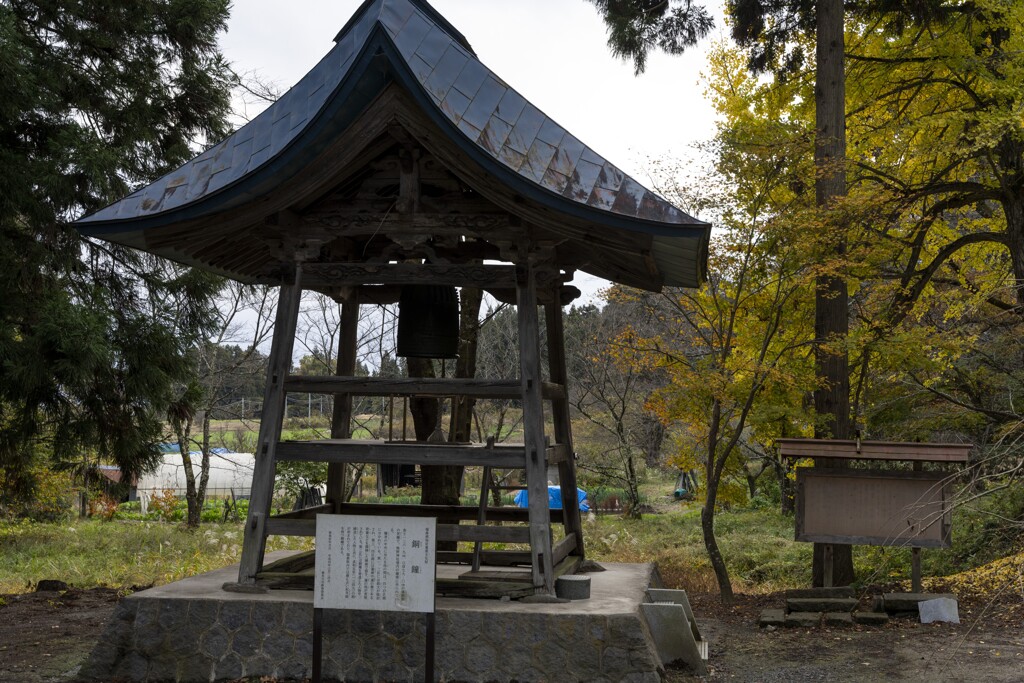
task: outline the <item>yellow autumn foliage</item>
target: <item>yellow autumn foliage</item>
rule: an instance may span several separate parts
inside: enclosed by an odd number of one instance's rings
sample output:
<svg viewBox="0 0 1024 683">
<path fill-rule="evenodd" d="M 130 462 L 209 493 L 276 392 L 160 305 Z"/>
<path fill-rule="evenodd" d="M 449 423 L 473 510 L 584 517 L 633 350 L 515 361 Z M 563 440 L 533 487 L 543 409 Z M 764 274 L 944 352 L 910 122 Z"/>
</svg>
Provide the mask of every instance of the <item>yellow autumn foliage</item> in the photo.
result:
<svg viewBox="0 0 1024 683">
<path fill-rule="evenodd" d="M 962 597 L 969 596 L 993 598 L 1014 596 L 1024 599 L 1024 551 L 999 559 L 982 566 L 950 576 L 925 578 L 921 581 L 926 591 L 948 591 Z"/>
</svg>

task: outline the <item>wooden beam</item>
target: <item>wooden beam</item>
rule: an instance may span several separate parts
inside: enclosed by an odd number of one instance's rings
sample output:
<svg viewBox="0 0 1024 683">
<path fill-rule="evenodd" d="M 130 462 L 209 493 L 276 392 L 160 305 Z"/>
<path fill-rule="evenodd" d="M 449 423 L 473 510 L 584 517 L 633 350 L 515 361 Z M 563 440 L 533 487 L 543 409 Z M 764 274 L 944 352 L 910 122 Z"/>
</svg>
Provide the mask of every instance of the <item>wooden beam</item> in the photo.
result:
<svg viewBox="0 0 1024 683">
<path fill-rule="evenodd" d="M 556 566 L 572 553 L 577 547 L 576 535 L 570 534 L 565 537 L 556 544 L 552 550 L 553 562 Z M 582 557 L 581 553 L 578 552 L 574 554 Z"/>
<path fill-rule="evenodd" d="M 566 444 L 554 444 L 546 448 L 547 460 L 549 465 L 561 465 L 573 461 L 573 453 L 570 445 Z"/>
<path fill-rule="evenodd" d="M 440 517 L 469 521 L 476 520 L 479 510 L 478 506 L 450 505 L 427 505 L 364 503 L 345 503 L 336 508 L 338 514 L 357 514 L 381 516 L 411 516 Z M 487 520 L 497 522 L 528 522 L 528 512 L 527 508 L 511 507 L 487 507 Z M 550 510 L 553 521 L 560 522 L 562 518 L 562 510 Z"/>
<path fill-rule="evenodd" d="M 479 541 L 501 543 L 527 543 L 529 539 L 529 528 L 524 526 L 489 526 L 446 524 L 437 524 L 437 541 L 459 541 L 474 542 Z M 267 520 L 268 535 L 302 536 L 311 537 L 316 535 L 316 519 L 283 519 L 276 516 Z"/>
<path fill-rule="evenodd" d="M 290 441 L 280 442 L 277 447 L 277 458 L 282 461 L 343 462 L 386 464 L 459 465 L 465 466 L 482 465 L 512 469 L 525 467 L 524 446 L 496 446 L 492 449 L 482 445 L 464 445 L 411 442 L 406 443 L 362 440 L 332 440 L 317 441 Z"/>
<path fill-rule="evenodd" d="M 556 290 L 554 296 L 550 289 L 543 289 L 538 291 L 538 304 L 547 305 L 557 297 L 558 302 L 563 306 L 567 305 L 576 299 L 581 296 L 581 292 L 577 287 L 570 285 L 563 285 Z M 511 305 L 516 305 L 517 301 L 517 294 L 515 290 L 509 289 L 501 289 L 492 287 L 488 287 L 484 289 L 498 301 Z"/>
<path fill-rule="evenodd" d="M 537 292 L 535 272 L 531 263 L 519 272 L 517 309 L 520 351 L 520 373 L 523 402 L 523 418 L 527 485 L 529 493 L 528 504 L 530 515 L 530 544 L 533 555 L 532 574 L 534 585 L 542 588 L 550 595 L 554 595 L 554 581 L 552 571 L 550 515 L 547 498 L 546 450 L 540 364 L 539 323 L 537 311 Z"/>
<path fill-rule="evenodd" d="M 518 227 L 518 220 L 504 212 L 488 213 L 431 213 L 422 211 L 410 214 L 369 212 L 364 210 L 339 208 L 314 210 L 304 215 L 302 219 L 304 225 L 316 228 L 326 227 L 341 234 L 350 235 L 409 232 L 455 236 L 480 235 L 493 231 L 511 230 Z"/>
<path fill-rule="evenodd" d="M 308 286 L 307 289 L 318 291 L 333 298 L 340 303 L 347 301 L 353 294 L 357 296 L 360 302 L 364 304 L 381 305 L 389 305 L 397 303 L 400 299 L 401 285 L 377 285 L 341 286 L 319 285 L 317 286 Z M 514 305 L 518 302 L 515 289 L 503 289 L 485 286 L 484 290 L 499 302 Z M 560 304 L 564 307 L 581 296 L 581 292 L 577 287 L 570 285 L 562 285 L 559 289 L 557 294 Z M 548 305 L 552 300 L 552 294 L 548 289 L 538 291 L 538 305 Z"/>
<path fill-rule="evenodd" d="M 262 565 L 266 539 L 266 520 L 270 513 L 276 469 L 275 451 L 281 435 L 286 396 L 284 383 L 290 368 L 301 295 L 301 266 L 296 266 L 293 282 L 281 286 L 270 356 L 268 360 L 267 378 L 251 489 L 250 504 L 244 534 L 242 553 L 239 568 L 239 583 L 253 584 Z"/>
<path fill-rule="evenodd" d="M 367 396 L 406 396 L 431 397 L 469 396 L 479 398 L 503 398 L 516 399 L 521 398 L 521 383 L 519 379 L 508 380 L 449 378 L 389 378 L 292 375 L 286 382 L 286 391 L 293 393 L 312 393 Z M 561 385 L 545 381 L 542 385 L 544 399 L 563 398 L 566 393 Z"/>
<path fill-rule="evenodd" d="M 517 569 L 505 568 L 496 570 L 494 569 L 484 569 L 474 568 L 457 576 L 458 580 L 469 581 L 508 582 L 528 582 L 530 578 L 529 574 L 523 569 Z"/>
<path fill-rule="evenodd" d="M 515 267 L 507 265 L 472 264 L 415 264 L 309 263 L 304 270 L 304 284 L 310 288 L 334 286 L 374 284 L 391 285 L 424 284 L 486 287 L 490 286 L 515 287 Z"/>
<path fill-rule="evenodd" d="M 481 564 L 485 566 L 529 566 L 531 562 L 531 553 L 523 551 L 483 550 L 480 554 Z M 473 552 L 455 551 L 437 551 L 437 563 L 452 564 L 464 564 L 471 565 L 473 558 Z"/>
<path fill-rule="evenodd" d="M 573 547 L 581 558 L 584 557 L 584 547 L 582 522 L 577 502 L 577 484 L 573 445 L 573 436 L 567 384 L 569 380 L 565 354 L 564 325 L 561 305 L 554 301 L 545 306 L 547 340 L 548 344 L 549 377 L 563 388 L 562 396 L 552 401 L 553 426 L 556 441 L 565 451 L 560 458 L 554 461 L 558 468 L 558 478 L 564 507 L 568 509 L 565 519 L 566 536 L 574 538 Z M 563 557 L 552 560 L 557 564 Z"/>
<path fill-rule="evenodd" d="M 336 367 L 336 375 L 352 376 L 356 368 L 358 325 L 360 303 L 357 295 L 342 305 L 342 309 L 338 353 Z M 348 394 L 335 397 L 332 416 L 331 437 L 335 439 L 351 439 L 352 395 Z M 345 495 L 347 463 L 328 463 L 326 494 L 329 503 L 342 503 Z M 288 381 L 284 389 L 288 391 Z"/>
<path fill-rule="evenodd" d="M 321 514 L 329 514 L 333 512 L 334 506 L 330 503 L 326 503 L 321 505 L 287 512 L 276 515 L 270 518 L 287 519 L 315 519 L 316 515 Z"/>
<path fill-rule="evenodd" d="M 421 150 L 413 146 L 411 139 L 399 152 L 399 182 L 400 186 L 399 195 L 395 207 L 398 214 L 413 214 L 419 210 L 420 190 L 420 167 L 419 162 Z M 398 126 L 391 126 L 390 133 Z"/>
<path fill-rule="evenodd" d="M 517 599 L 535 594 L 535 589 L 529 581 L 513 582 L 485 581 L 457 579 L 437 579 L 436 584 L 436 590 L 438 594 L 446 597 L 467 598 L 502 598 Z"/>
</svg>

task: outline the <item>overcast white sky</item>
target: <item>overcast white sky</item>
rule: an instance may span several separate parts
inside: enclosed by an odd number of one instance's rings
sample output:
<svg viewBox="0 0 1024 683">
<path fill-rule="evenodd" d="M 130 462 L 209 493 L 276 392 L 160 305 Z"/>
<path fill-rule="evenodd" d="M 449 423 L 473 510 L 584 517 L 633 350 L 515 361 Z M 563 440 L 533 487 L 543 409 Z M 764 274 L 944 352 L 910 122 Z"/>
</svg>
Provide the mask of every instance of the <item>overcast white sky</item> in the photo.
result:
<svg viewBox="0 0 1024 683">
<path fill-rule="evenodd" d="M 685 158 L 694 142 L 712 137 L 714 116 L 699 81 L 705 62 L 706 43 L 680 57 L 651 54 L 645 74 L 635 78 L 632 65 L 609 55 L 604 25 L 593 6 L 584 0 L 434 0 L 431 4 L 463 34 L 486 65 L 534 104 L 599 153 L 650 187 L 648 159 Z M 362 0 L 235 0 L 227 34 L 221 39 L 224 53 L 238 72 L 256 72 L 262 80 L 274 82 L 282 92 L 299 80 L 333 46 L 333 38 L 360 5 Z M 588 297 L 597 285 L 576 278 Z M 720 10 L 716 10 L 716 35 L 723 27 Z M 720 6 L 720 0 L 709 0 L 709 5 Z"/>
</svg>

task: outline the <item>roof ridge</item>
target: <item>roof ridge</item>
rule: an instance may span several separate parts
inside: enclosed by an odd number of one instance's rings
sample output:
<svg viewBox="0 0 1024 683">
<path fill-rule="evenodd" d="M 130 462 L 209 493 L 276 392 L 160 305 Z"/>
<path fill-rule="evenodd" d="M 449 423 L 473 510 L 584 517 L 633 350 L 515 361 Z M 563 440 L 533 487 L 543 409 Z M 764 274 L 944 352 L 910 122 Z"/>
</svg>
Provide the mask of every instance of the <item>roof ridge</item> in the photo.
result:
<svg viewBox="0 0 1024 683">
<path fill-rule="evenodd" d="M 334 38 L 335 43 L 341 41 L 354 25 L 358 23 L 365 13 L 372 11 L 373 6 L 377 5 L 377 16 L 372 20 L 376 23 L 381 23 L 381 14 L 387 6 L 403 5 L 411 5 L 416 8 L 472 55 L 478 57 L 464 35 L 457 29 L 426 0 L 365 0 L 346 23 Z"/>
</svg>

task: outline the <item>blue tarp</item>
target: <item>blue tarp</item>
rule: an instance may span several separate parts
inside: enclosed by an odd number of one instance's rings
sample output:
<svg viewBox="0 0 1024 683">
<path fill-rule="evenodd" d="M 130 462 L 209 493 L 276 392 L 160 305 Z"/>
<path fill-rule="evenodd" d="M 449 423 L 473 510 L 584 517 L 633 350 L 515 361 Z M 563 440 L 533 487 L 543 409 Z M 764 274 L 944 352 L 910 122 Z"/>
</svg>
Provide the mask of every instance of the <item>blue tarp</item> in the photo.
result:
<svg viewBox="0 0 1024 683">
<path fill-rule="evenodd" d="M 550 509 L 562 509 L 562 501 L 561 490 L 559 486 L 552 485 L 548 487 L 548 504 Z M 518 491 L 514 497 L 514 502 L 516 506 L 523 508 L 528 507 L 528 495 L 527 490 L 523 489 Z M 589 505 L 584 502 L 588 494 L 584 490 L 577 488 L 577 496 L 580 510 L 586 512 L 590 510 Z"/>
</svg>

